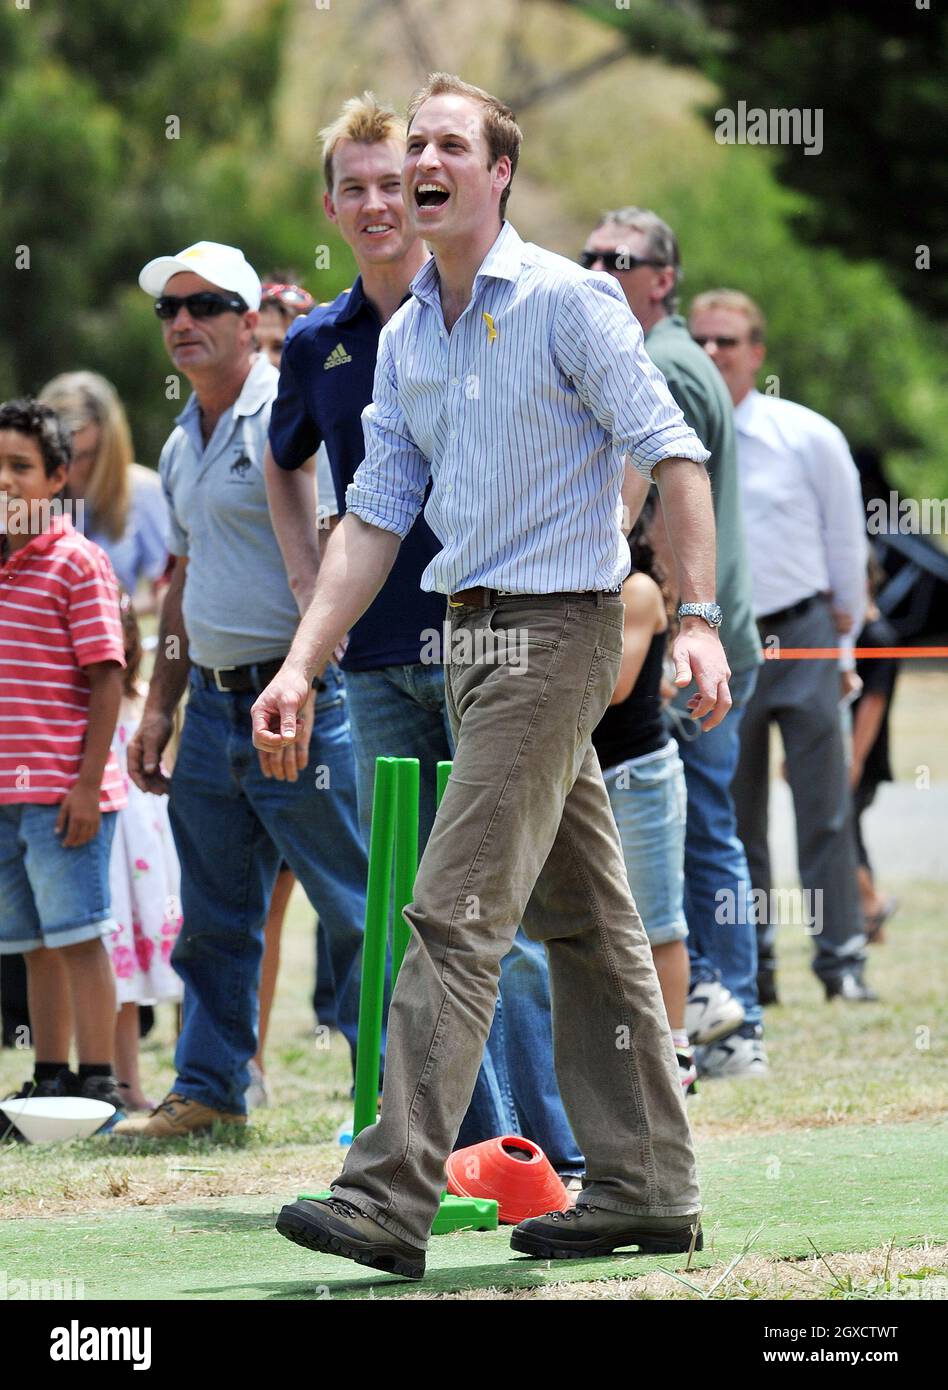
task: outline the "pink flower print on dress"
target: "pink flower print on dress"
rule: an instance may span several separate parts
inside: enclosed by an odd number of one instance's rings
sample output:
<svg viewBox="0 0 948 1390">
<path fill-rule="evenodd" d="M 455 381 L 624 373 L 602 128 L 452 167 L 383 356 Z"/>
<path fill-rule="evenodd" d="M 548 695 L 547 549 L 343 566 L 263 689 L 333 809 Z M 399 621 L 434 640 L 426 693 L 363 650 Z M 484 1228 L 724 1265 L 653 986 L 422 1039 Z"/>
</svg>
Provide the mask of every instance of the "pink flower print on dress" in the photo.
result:
<svg viewBox="0 0 948 1390">
<path fill-rule="evenodd" d="M 121 979 L 129 979 L 135 974 L 135 959 L 130 948 L 119 946 L 112 951 L 111 961 L 115 975 Z"/>
<path fill-rule="evenodd" d="M 135 859 L 134 864 L 135 869 L 142 872 L 148 871 L 150 866 L 145 858 L 139 857 Z"/>
<path fill-rule="evenodd" d="M 139 937 L 135 943 L 135 952 L 140 969 L 145 973 L 149 970 L 154 952 L 154 943 L 149 939 L 145 937 Z"/>
<path fill-rule="evenodd" d="M 162 958 L 165 963 L 170 963 L 174 943 L 171 939 L 167 937 L 160 942 L 160 953 Z"/>
</svg>

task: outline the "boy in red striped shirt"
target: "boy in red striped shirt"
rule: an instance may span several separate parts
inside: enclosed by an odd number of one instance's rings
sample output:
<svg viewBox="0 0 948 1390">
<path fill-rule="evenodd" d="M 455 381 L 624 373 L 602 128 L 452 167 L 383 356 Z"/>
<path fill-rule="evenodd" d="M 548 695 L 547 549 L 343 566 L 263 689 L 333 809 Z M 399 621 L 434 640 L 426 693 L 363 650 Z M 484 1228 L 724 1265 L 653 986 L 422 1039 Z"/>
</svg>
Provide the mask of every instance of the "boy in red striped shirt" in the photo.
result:
<svg viewBox="0 0 948 1390">
<path fill-rule="evenodd" d="M 28 399 L 0 404 L 0 953 L 26 955 L 36 1076 L 18 1095 L 80 1095 L 113 1103 L 120 1118 L 121 1098 L 112 1073 L 115 1003 L 114 978 L 102 938 L 115 928 L 110 914 L 109 857 L 117 812 L 126 802 L 118 765 L 110 749 L 121 698 L 124 653 L 116 583 L 107 555 L 80 534 L 53 503 L 66 482 L 71 448 L 68 434 L 52 409 Z M 75 1031 L 79 1064 L 78 1078 L 68 1071 L 71 1030 Z"/>
</svg>

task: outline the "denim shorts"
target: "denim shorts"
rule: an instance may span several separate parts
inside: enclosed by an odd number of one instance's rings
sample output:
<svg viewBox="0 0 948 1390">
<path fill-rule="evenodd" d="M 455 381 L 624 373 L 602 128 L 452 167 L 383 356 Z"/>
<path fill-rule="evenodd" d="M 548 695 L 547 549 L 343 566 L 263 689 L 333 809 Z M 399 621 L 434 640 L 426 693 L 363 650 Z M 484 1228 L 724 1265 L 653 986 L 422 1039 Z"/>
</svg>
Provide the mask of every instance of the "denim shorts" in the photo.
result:
<svg viewBox="0 0 948 1390">
<path fill-rule="evenodd" d="M 661 749 L 605 770 L 603 776 L 619 832 L 630 887 L 650 942 L 654 946 L 686 939 L 688 932 L 684 909 L 684 856 L 686 813 L 686 791 L 684 769 L 673 738 Z"/>
<path fill-rule="evenodd" d="M 117 812 L 102 813 L 98 834 L 83 846 L 65 849 L 55 831 L 60 805 L 17 803 L 0 805 L 0 954 L 26 953 L 38 947 L 67 946 L 110 934 L 115 927 L 111 917 L 109 859 Z"/>
</svg>

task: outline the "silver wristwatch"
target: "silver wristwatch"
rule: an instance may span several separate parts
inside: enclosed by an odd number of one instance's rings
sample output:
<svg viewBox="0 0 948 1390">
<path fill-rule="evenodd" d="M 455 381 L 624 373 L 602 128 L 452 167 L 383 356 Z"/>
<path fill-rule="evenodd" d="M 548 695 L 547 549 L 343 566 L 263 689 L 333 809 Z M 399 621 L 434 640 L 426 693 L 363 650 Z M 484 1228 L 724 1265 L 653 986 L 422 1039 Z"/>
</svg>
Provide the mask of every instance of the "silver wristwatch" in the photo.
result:
<svg viewBox="0 0 948 1390">
<path fill-rule="evenodd" d="M 712 628 L 716 629 L 721 625 L 724 616 L 722 608 L 716 603 L 684 603 L 678 607 L 678 616 L 679 620 L 687 616 L 697 616 L 703 618 Z"/>
</svg>

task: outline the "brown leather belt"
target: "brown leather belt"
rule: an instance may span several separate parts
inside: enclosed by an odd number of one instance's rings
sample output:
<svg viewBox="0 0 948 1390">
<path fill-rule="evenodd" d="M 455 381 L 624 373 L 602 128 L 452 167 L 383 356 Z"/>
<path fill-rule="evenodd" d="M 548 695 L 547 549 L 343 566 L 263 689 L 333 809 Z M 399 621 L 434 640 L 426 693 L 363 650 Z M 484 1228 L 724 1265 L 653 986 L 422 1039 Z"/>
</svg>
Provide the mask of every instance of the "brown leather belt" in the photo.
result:
<svg viewBox="0 0 948 1390">
<path fill-rule="evenodd" d="M 449 595 L 447 601 L 450 608 L 470 607 L 482 609 L 495 606 L 499 601 L 508 600 L 531 602 L 543 599 L 566 600 L 572 601 L 579 600 L 597 602 L 604 596 L 613 596 L 620 591 L 601 591 L 563 592 L 540 594 L 522 594 L 496 590 L 480 586 L 460 591 Z"/>
</svg>

